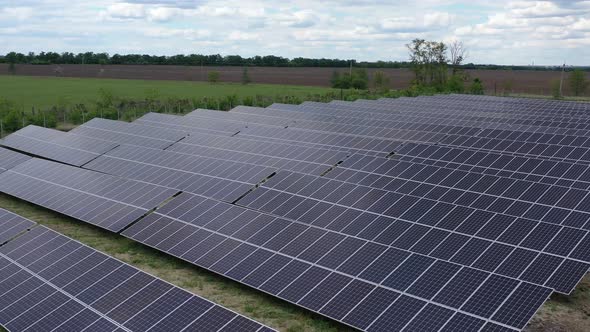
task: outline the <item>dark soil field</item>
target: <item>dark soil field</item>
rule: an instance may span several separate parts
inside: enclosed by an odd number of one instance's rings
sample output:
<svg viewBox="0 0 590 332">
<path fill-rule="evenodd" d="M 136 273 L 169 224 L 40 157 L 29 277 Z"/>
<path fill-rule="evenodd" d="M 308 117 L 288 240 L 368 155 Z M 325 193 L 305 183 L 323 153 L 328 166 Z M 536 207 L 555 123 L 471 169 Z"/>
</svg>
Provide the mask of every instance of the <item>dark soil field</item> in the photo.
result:
<svg viewBox="0 0 590 332">
<path fill-rule="evenodd" d="M 241 82 L 243 67 L 220 67 L 135 65 L 16 65 L 15 75 L 38 76 L 53 76 L 106 78 L 157 80 L 200 81 L 206 81 L 208 71 L 220 71 L 220 82 Z M 521 71 L 499 70 L 468 70 L 471 78 L 479 77 L 483 82 L 487 94 L 518 93 L 540 95 L 550 95 L 552 82 L 559 80 L 561 73 L 554 71 Z M 269 84 L 283 84 L 317 86 L 329 86 L 331 77 L 334 70 L 345 72 L 348 68 L 302 68 L 280 67 L 249 67 L 249 76 L 254 83 Z M 390 78 L 391 88 L 398 89 L 408 87 L 414 75 L 407 69 L 368 69 L 370 75 L 377 70 L 383 70 Z M 8 64 L 0 64 L 0 74 L 10 74 Z M 569 95 L 566 81 L 564 85 L 564 95 Z M 587 77 L 590 81 L 590 72 Z M 590 90 L 585 95 L 590 95 Z"/>
</svg>

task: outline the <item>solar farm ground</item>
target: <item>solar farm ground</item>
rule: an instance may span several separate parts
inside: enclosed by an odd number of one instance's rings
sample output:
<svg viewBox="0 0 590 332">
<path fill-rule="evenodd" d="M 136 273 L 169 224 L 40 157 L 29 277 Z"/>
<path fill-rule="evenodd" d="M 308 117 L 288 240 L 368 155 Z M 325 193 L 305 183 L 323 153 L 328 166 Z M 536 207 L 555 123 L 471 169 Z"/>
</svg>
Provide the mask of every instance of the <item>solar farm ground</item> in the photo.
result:
<svg viewBox="0 0 590 332">
<path fill-rule="evenodd" d="M 191 292 L 278 330 L 291 332 L 304 331 L 330 332 L 335 331 L 352 331 L 352 329 L 255 290 L 212 273 L 131 240 L 124 237 L 90 225 L 9 196 L 0 193 L 0 207 L 20 215 L 105 253 L 133 266 Z M 0 326 L 0 332 L 6 331 Z"/>
</svg>

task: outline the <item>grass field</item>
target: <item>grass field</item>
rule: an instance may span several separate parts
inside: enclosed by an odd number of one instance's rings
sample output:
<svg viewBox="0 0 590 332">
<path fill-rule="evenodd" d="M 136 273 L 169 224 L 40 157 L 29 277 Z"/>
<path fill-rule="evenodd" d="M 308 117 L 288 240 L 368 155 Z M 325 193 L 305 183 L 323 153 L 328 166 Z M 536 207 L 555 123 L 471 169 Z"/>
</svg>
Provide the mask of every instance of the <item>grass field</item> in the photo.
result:
<svg viewBox="0 0 590 332">
<path fill-rule="evenodd" d="M 170 97 L 185 98 L 221 97 L 235 94 L 239 97 L 262 95 L 268 96 L 285 95 L 304 97 L 310 94 L 321 94 L 334 90 L 329 88 L 304 86 L 261 84 L 251 84 L 245 85 L 233 83 L 224 83 L 212 84 L 201 82 L 179 81 L 139 80 L 115 79 L 72 78 L 44 77 L 35 77 L 0 75 L 0 98 L 8 99 L 29 110 L 33 107 L 38 108 L 44 108 L 65 103 L 71 105 L 79 103 L 94 103 L 99 97 L 99 89 L 106 89 L 112 92 L 113 96 L 137 99 L 143 99 L 147 97 L 150 90 L 157 92 L 158 98 L 163 99 Z"/>
<path fill-rule="evenodd" d="M 306 331 L 331 332 L 353 330 L 327 319 L 326 319 L 278 299 L 190 264 L 121 236 L 47 210 L 0 193 L 0 207 L 16 213 L 110 255 L 176 285 L 279 330 L 290 332 Z"/>
</svg>

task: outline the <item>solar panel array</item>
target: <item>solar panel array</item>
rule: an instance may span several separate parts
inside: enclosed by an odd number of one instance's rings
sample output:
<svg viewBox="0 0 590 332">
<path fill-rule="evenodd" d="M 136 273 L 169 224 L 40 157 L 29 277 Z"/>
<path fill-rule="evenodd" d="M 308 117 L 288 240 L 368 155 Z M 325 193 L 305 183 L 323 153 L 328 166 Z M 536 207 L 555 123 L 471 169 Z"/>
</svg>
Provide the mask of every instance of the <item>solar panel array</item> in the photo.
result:
<svg viewBox="0 0 590 332">
<path fill-rule="evenodd" d="M 13 229 L 25 233 L 0 247 L 0 325 L 11 331 L 221 331 L 273 331 L 267 327 L 163 281 L 43 226 L 37 226 L 28 231 L 36 223 L 0 208 L 0 227 Z"/>
<path fill-rule="evenodd" d="M 0 175 L 0 191 L 104 227 L 159 250 L 361 330 L 374 331 L 505 331 L 522 329 L 552 292 L 570 294 L 590 267 L 590 154 L 588 105 L 578 103 L 452 95 L 442 96 L 322 103 L 306 102 L 300 105 L 274 104 L 267 108 L 238 107 L 229 112 L 197 110 L 185 116 L 150 113 L 132 123 L 95 119 L 71 132 L 51 137 L 67 147 L 81 139 L 117 145 L 82 165 L 83 169 L 37 160 L 27 161 Z M 44 156 L 34 150 L 25 152 L 66 163 L 68 156 Z M 75 145 L 84 152 L 97 153 L 90 147 Z M 86 210 L 96 200 L 102 207 Z M 33 129 L 19 136 L 37 135 Z M 52 201 L 53 194 L 63 195 Z"/>
</svg>

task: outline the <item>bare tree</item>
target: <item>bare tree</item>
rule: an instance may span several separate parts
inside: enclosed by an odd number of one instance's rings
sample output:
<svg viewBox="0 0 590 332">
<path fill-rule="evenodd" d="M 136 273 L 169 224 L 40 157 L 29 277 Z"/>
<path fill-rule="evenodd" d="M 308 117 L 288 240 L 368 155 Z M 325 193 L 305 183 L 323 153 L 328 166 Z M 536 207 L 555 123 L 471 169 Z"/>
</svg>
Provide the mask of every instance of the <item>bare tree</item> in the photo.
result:
<svg viewBox="0 0 590 332">
<path fill-rule="evenodd" d="M 458 70 L 459 66 L 463 63 L 468 56 L 468 51 L 463 42 L 455 40 L 449 45 L 450 56 L 451 54 L 450 60 L 452 68 L 454 75 Z"/>
</svg>

